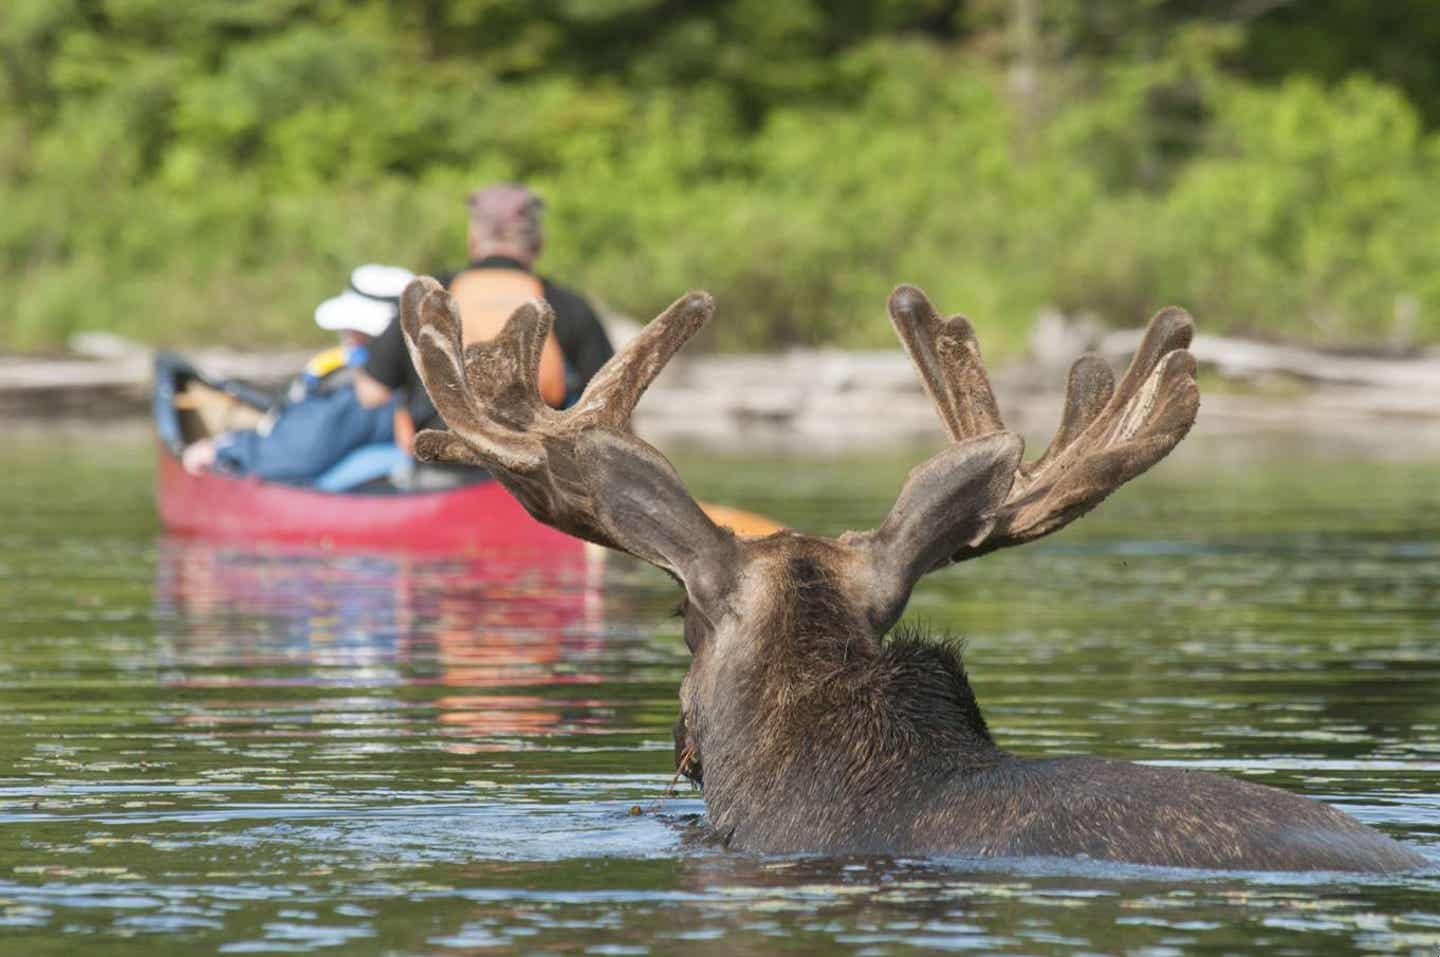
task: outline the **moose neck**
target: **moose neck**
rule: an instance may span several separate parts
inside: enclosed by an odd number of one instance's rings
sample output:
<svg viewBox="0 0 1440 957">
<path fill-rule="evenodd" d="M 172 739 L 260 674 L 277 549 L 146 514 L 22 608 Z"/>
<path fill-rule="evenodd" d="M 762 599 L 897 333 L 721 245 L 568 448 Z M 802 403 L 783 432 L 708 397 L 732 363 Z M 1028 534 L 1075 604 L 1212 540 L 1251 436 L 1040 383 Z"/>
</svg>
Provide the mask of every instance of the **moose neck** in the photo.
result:
<svg viewBox="0 0 1440 957">
<path fill-rule="evenodd" d="M 885 840 L 886 818 L 904 801 L 930 792 L 960 772 L 992 766 L 1004 755 L 993 743 L 965 675 L 957 646 L 906 630 L 883 640 L 846 598 L 823 554 L 801 552 L 788 557 L 771 601 L 751 640 L 753 652 L 722 663 L 714 690 L 725 705 L 710 710 L 703 748 L 706 800 L 716 832 L 745 844 L 813 849 L 820 838 L 853 847 Z"/>
</svg>

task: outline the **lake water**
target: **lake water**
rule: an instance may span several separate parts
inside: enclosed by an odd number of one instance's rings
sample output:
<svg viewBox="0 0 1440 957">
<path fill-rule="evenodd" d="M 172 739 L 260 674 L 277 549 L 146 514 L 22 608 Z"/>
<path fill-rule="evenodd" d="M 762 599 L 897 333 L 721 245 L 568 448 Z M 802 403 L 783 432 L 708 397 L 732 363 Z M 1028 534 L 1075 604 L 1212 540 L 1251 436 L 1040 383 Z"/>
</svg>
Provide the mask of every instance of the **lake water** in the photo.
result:
<svg viewBox="0 0 1440 957">
<path fill-rule="evenodd" d="M 908 613 L 968 637 L 971 678 L 1000 745 L 1032 756 L 1082 752 L 1223 771 L 1325 800 L 1423 850 L 1438 869 L 1397 877 L 1191 872 L 1052 861 L 759 859 L 690 842 L 704 804 L 693 790 L 667 798 L 677 686 L 686 665 L 670 583 L 632 561 L 449 559 L 219 548 L 164 538 L 153 519 L 147 437 L 127 429 L 96 439 L 20 431 L 0 467 L 0 954 L 332 953 L 350 954 L 813 954 L 1000 953 L 1440 954 L 1440 453 L 1303 438 L 1189 439 L 1170 460 L 1058 537 L 929 577 Z M 673 456 L 697 494 L 759 510 L 816 533 L 876 524 L 919 450 L 821 459 L 736 458 L 700 453 Z"/>
</svg>

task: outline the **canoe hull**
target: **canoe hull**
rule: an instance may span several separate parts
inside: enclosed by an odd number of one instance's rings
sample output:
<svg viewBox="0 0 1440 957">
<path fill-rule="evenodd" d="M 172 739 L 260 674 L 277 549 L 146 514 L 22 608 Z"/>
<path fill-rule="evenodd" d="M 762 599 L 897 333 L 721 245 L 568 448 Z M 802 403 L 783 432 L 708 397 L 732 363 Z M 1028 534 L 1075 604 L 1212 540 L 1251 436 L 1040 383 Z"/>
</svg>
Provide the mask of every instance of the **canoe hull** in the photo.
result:
<svg viewBox="0 0 1440 957">
<path fill-rule="evenodd" d="M 156 499 L 162 525 L 173 534 L 233 543 L 277 543 L 325 546 L 368 547 L 463 553 L 494 549 L 583 550 L 583 542 L 535 521 L 499 483 L 492 481 L 439 492 L 371 495 L 330 493 L 213 473 L 189 474 L 163 444 L 157 444 Z"/>
<path fill-rule="evenodd" d="M 156 357 L 153 402 L 156 443 L 155 493 L 160 522 L 174 535 L 230 544 L 272 544 L 477 554 L 498 550 L 536 554 L 543 561 L 584 555 L 585 543 L 536 521 L 499 483 L 490 478 L 442 491 L 424 492 L 335 493 L 214 472 L 190 473 L 179 462 L 185 441 L 176 399 L 185 382 L 197 380 L 249 409 L 264 409 L 270 399 L 238 382 L 209 379 L 179 356 L 163 352 Z M 781 527 L 765 517 L 737 509 L 700 503 L 713 520 L 743 536 L 767 535 Z"/>
<path fill-rule="evenodd" d="M 416 492 L 335 493 L 213 472 L 191 474 L 179 462 L 184 442 L 176 395 L 192 379 L 227 396 L 228 401 L 257 410 L 265 408 L 270 398 L 238 382 L 210 379 L 179 356 L 163 352 L 156 357 L 153 402 L 156 443 L 155 494 L 160 521 L 171 534 L 229 544 L 274 544 L 476 554 L 494 550 L 542 552 L 553 558 L 568 553 L 583 555 L 584 542 L 535 521 L 499 483 L 490 478 L 442 491 Z"/>
</svg>

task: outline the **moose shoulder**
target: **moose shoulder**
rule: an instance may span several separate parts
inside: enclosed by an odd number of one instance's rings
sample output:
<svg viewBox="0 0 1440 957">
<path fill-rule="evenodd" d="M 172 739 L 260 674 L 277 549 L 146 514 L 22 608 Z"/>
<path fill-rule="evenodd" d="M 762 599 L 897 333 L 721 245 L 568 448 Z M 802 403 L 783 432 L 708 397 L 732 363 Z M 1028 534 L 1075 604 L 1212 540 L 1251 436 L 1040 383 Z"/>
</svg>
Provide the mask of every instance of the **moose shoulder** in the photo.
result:
<svg viewBox="0 0 1440 957">
<path fill-rule="evenodd" d="M 1391 871 L 1423 866 L 1422 856 L 1321 803 L 1224 776 L 1089 758 L 1024 759 L 994 745 L 955 646 L 895 627 L 917 580 L 933 570 L 1057 531 L 1167 454 L 1191 427 L 1198 407 L 1189 316 L 1172 308 L 1155 316 L 1128 370 L 1117 383 L 1102 361 L 1083 356 L 1071 370 L 1060 430 L 1041 457 L 1024 464 L 1021 439 L 1003 428 L 970 324 L 962 317 L 941 318 L 919 290 L 901 286 L 889 299 L 892 319 L 953 441 L 910 474 L 881 526 L 831 539 L 785 531 L 748 540 L 715 525 L 690 498 L 670 464 L 629 429 L 634 404 L 666 362 L 714 311 L 709 296 L 694 293 L 676 302 L 601 370 L 574 408 L 558 413 L 542 403 L 536 383 L 540 349 L 553 319 L 543 301 L 520 308 L 494 340 L 465 346 L 453 301 L 432 279 L 413 282 L 401 302 L 404 332 L 427 389 L 452 431 L 421 433 L 415 447 L 423 457 L 487 465 L 536 518 L 579 537 L 630 553 L 671 573 L 685 588 L 684 631 L 693 660 L 681 686 L 676 766 L 703 784 L 710 825 L 732 845 L 763 852 L 790 852 L 1077 856 L 1170 866 Z"/>
</svg>

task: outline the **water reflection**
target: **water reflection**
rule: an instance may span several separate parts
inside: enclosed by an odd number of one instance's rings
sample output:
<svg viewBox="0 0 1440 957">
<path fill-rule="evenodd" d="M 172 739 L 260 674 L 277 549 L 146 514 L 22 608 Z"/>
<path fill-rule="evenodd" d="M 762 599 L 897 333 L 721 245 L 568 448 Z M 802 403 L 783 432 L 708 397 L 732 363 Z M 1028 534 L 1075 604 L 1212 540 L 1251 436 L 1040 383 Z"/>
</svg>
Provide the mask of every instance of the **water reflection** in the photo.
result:
<svg viewBox="0 0 1440 957">
<path fill-rule="evenodd" d="M 456 737 L 536 733 L 554 729 L 597 703 L 580 696 L 546 697 L 544 689 L 595 684 L 602 679 L 592 668 L 604 649 L 603 552 L 580 547 L 529 554 L 462 558 L 296 549 L 251 550 L 174 538 L 161 541 L 156 554 L 154 613 L 164 661 L 171 667 L 165 683 L 174 688 L 350 687 L 370 690 L 404 686 L 434 688 L 424 702 Z M 212 722 L 229 702 L 209 699 L 210 707 L 190 716 L 195 723 Z M 371 703 L 405 708 L 406 698 L 369 696 Z M 464 752 L 481 745 L 456 739 L 449 749 Z M 365 721 L 384 717 L 367 707 Z"/>
</svg>

